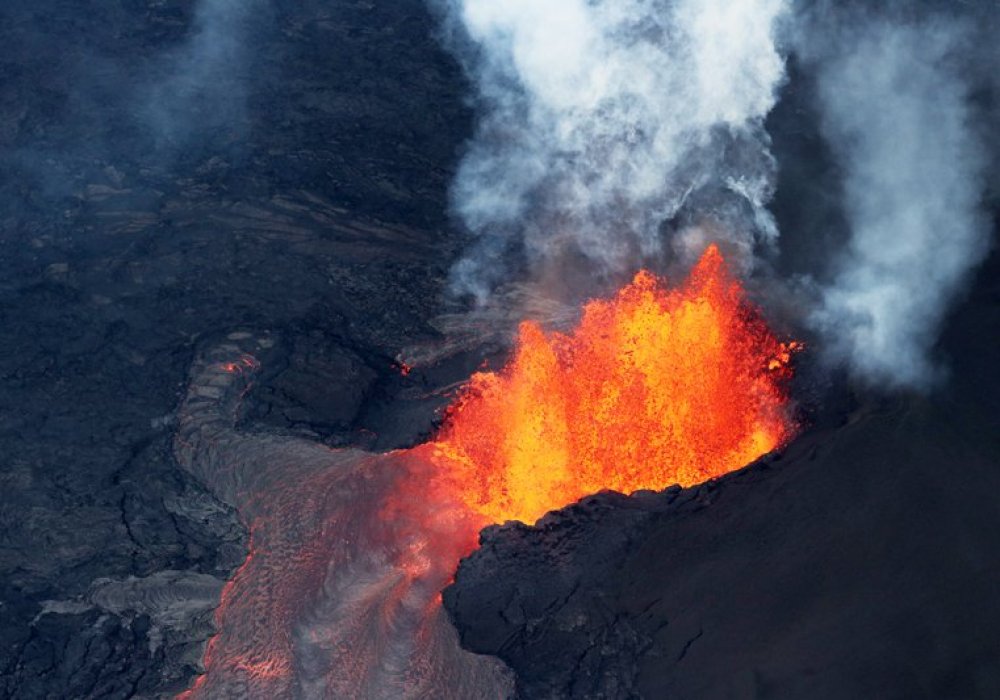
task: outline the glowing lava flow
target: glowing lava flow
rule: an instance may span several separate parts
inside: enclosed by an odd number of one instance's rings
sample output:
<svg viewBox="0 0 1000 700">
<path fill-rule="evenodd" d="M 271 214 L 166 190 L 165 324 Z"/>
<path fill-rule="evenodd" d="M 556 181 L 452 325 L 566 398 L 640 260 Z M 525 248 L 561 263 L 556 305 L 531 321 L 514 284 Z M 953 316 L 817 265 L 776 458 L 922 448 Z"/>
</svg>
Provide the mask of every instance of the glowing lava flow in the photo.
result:
<svg viewBox="0 0 1000 700">
<path fill-rule="evenodd" d="M 531 523 L 544 514 L 606 488 L 624 493 L 698 483 L 743 466 L 787 441 L 794 430 L 783 385 L 790 374 L 788 363 L 797 343 L 779 343 L 728 271 L 719 249 L 710 246 L 683 285 L 669 291 L 649 272 L 641 272 L 612 299 L 589 301 L 577 328 L 571 334 L 546 333 L 535 322 L 522 323 L 515 354 L 503 371 L 477 373 L 451 409 L 432 449 L 446 484 L 469 509 L 491 523 L 518 520 Z"/>
<path fill-rule="evenodd" d="M 515 681 L 500 660 L 464 651 L 439 599 L 461 558 L 472 552 L 481 526 L 514 518 L 531 523 L 546 512 L 606 488 L 623 492 L 692 484 L 740 467 L 786 441 L 794 431 L 783 386 L 794 345 L 777 341 L 727 272 L 719 250 L 710 247 L 683 286 L 670 291 L 644 271 L 611 300 L 590 302 L 572 334 L 546 333 L 536 324 L 524 323 L 514 357 L 502 372 L 474 374 L 433 442 L 411 449 L 378 455 L 354 449 L 335 450 L 304 439 L 239 429 L 240 406 L 260 365 L 249 353 L 267 348 L 262 339 L 231 339 L 201 355 L 193 364 L 188 392 L 181 406 L 174 453 L 180 465 L 238 511 L 253 533 L 252 554 L 224 590 L 216 621 L 220 631 L 205 650 L 205 672 L 182 699 L 275 699 L 316 697 L 392 699 L 509 697 Z"/>
</svg>

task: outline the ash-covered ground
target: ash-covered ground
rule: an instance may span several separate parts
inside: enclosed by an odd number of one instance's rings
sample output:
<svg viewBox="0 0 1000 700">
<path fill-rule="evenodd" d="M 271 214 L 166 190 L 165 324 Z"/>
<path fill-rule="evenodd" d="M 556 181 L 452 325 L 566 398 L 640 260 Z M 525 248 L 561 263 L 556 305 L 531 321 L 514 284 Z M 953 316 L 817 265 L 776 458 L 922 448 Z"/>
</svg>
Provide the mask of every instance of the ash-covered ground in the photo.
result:
<svg viewBox="0 0 1000 700">
<path fill-rule="evenodd" d="M 466 79 L 435 38 L 438 25 L 421 0 L 215 4 L 215 16 L 190 0 L 138 0 L 126 3 L 7 0 L 0 9 L 0 455 L 0 698 L 167 698 L 189 686 L 198 671 L 223 586 L 247 557 L 248 535 L 238 516 L 177 465 L 171 450 L 190 366 L 201 351 L 227 339 L 266 334 L 271 344 L 244 420 L 248 429 L 375 451 L 416 443 L 428 434 L 445 388 L 466 377 L 483 359 L 473 352 L 403 377 L 395 363 L 400 350 L 444 341 L 433 328 L 449 268 L 466 243 L 448 219 L 447 190 L 473 122 Z M 536 529 L 519 526 L 488 530 L 482 549 L 464 564 L 444 600 L 468 649 L 500 656 L 515 672 L 524 697 L 994 697 L 1000 694 L 999 576 L 1000 378 L 993 358 L 1000 333 L 997 260 L 994 254 L 949 321 L 939 348 L 952 372 L 946 387 L 932 395 L 881 395 L 807 369 L 799 387 L 808 430 L 787 452 L 708 486 L 631 499 L 603 494 L 553 516 Z M 793 67 L 768 126 L 781 167 L 774 211 L 784 235 L 779 266 L 789 273 L 810 269 L 837 239 L 836 173 L 810 112 L 810 86 Z M 241 41 L 228 45 L 220 27 L 237 30 Z"/>
</svg>

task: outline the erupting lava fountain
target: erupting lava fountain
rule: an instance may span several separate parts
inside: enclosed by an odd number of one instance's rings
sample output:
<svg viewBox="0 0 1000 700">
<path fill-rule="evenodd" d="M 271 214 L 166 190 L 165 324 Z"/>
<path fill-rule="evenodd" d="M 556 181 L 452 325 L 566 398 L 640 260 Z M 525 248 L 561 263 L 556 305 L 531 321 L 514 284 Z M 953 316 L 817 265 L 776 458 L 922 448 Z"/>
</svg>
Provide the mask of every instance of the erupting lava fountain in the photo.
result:
<svg viewBox="0 0 1000 700">
<path fill-rule="evenodd" d="M 659 490 L 674 484 L 689 486 L 741 467 L 784 444 L 795 431 L 784 386 L 791 373 L 789 362 L 799 343 L 779 343 L 728 271 L 718 247 L 710 246 L 680 288 L 668 289 L 654 276 L 643 270 L 612 299 L 589 301 L 577 328 L 571 334 L 545 333 L 535 322 L 522 323 L 514 356 L 500 373 L 476 373 L 451 409 L 436 440 L 425 448 L 438 465 L 443 490 L 453 492 L 464 506 L 490 523 L 516 519 L 530 524 L 547 512 L 604 489 L 628 493 L 645 489 Z"/>
</svg>

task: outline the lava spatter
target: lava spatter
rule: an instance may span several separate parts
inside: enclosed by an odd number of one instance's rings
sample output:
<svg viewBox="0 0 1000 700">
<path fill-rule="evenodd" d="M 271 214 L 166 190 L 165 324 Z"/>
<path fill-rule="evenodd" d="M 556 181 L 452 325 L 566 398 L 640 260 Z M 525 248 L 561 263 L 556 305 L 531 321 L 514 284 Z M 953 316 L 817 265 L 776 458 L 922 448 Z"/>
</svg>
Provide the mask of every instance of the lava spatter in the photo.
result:
<svg viewBox="0 0 1000 700">
<path fill-rule="evenodd" d="M 577 328 L 568 334 L 547 332 L 530 320 L 521 325 L 515 353 L 505 369 L 475 374 L 450 411 L 432 448 L 443 478 L 466 506 L 489 522 L 519 520 L 530 523 L 545 513 L 606 488 L 622 492 L 692 485 L 741 467 L 781 445 L 795 432 L 784 387 L 795 343 L 782 343 L 772 334 L 729 271 L 718 247 L 710 246 L 682 285 L 672 290 L 645 270 L 611 299 L 589 301 Z"/>
</svg>

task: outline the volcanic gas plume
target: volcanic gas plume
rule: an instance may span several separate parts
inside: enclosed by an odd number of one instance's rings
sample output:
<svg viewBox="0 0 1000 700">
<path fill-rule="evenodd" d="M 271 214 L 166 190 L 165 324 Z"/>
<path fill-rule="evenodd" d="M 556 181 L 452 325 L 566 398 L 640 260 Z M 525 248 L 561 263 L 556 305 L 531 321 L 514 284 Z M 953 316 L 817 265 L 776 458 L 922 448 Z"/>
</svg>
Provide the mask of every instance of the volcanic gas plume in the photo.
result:
<svg viewBox="0 0 1000 700">
<path fill-rule="evenodd" d="M 729 272 L 718 249 L 710 246 L 685 283 L 671 290 L 649 272 L 641 272 L 613 298 L 588 302 L 575 331 L 546 333 L 537 323 L 524 322 L 512 359 L 502 371 L 477 373 L 460 394 L 435 440 L 411 450 L 376 455 L 355 450 L 331 450 L 302 440 L 234 431 L 235 410 L 258 363 L 232 346 L 220 348 L 195 365 L 177 444 L 178 460 L 239 510 L 253 532 L 253 553 L 225 593 L 217 620 L 222 630 L 206 651 L 206 670 L 190 697 L 502 697 L 510 691 L 510 678 L 498 661 L 463 652 L 439 602 L 460 558 L 474 550 L 476 532 L 485 525 L 515 519 L 529 523 L 588 494 L 608 488 L 624 492 L 700 482 L 742 466 L 785 442 L 794 431 L 784 388 L 795 343 L 779 343 Z"/>
</svg>

